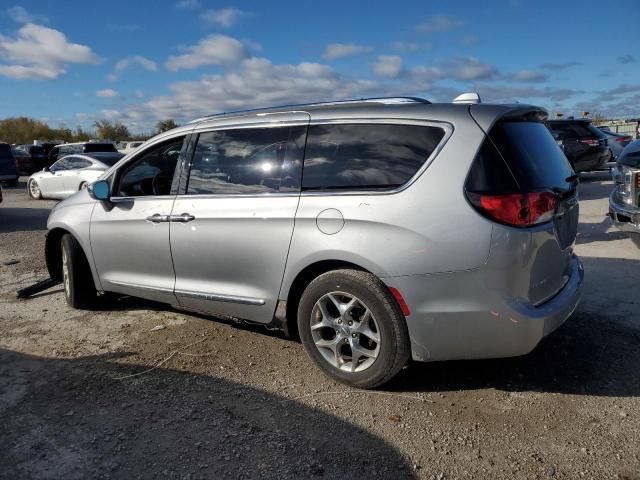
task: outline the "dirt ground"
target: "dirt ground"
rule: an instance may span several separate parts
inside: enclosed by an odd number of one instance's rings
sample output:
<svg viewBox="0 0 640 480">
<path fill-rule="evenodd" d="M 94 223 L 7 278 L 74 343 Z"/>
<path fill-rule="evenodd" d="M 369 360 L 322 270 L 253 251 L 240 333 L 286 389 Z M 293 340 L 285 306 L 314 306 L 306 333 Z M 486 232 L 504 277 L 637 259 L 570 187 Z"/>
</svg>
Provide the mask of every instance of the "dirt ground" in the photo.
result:
<svg viewBox="0 0 640 480">
<path fill-rule="evenodd" d="M 607 173 L 584 175 L 581 186 L 581 223 L 575 249 L 584 261 L 586 274 L 584 299 L 574 315 L 530 354 L 521 358 L 408 365 L 384 390 L 363 393 L 328 380 L 311 363 L 300 344 L 275 333 L 175 311 L 166 306 L 129 298 L 110 300 L 92 312 L 68 309 L 58 286 L 27 301 L 16 300 L 14 291 L 46 276 L 43 258 L 44 231 L 47 215 L 54 202 L 27 200 L 24 188 L 4 190 L 5 200 L 0 206 L 0 478 L 352 478 L 413 478 L 436 479 L 477 478 L 539 478 L 640 479 L 640 250 L 606 220 L 607 195 L 612 186 Z"/>
</svg>

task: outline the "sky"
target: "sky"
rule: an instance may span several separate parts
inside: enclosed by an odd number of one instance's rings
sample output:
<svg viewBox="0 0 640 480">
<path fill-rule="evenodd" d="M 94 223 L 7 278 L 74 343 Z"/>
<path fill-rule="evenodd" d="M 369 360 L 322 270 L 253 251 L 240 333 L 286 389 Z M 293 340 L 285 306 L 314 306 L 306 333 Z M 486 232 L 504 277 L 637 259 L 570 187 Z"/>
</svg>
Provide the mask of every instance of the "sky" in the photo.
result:
<svg viewBox="0 0 640 480">
<path fill-rule="evenodd" d="M 478 91 L 484 102 L 528 102 L 569 115 L 587 111 L 611 117 L 640 116 L 640 0 L 595 1 L 497 0 L 478 1 L 432 0 L 387 2 L 331 0 L 311 1 L 111 0 L 103 2 L 34 0 L 18 2 L 0 1 L 0 117 L 27 116 L 47 121 L 51 126 L 88 127 L 97 119 L 120 120 L 134 132 L 149 130 L 158 120 L 172 118 L 179 122 L 218 112 L 295 103 L 377 96 L 418 96 L 445 103 L 464 91 Z"/>
</svg>

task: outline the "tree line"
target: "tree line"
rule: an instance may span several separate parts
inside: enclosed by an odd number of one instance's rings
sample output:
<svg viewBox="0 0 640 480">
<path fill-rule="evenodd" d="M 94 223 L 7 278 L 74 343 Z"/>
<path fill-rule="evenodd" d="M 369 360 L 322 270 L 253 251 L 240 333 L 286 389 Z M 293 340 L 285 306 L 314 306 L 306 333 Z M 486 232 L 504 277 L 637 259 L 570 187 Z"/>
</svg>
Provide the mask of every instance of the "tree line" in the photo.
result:
<svg viewBox="0 0 640 480">
<path fill-rule="evenodd" d="M 68 128 L 64 123 L 55 128 L 42 121 L 26 117 L 13 117 L 11 118 L 0 119 L 0 142 L 15 144 L 31 144 L 35 140 L 49 141 L 54 140 L 68 142 L 77 142 L 95 139 L 116 141 L 133 140 L 145 140 L 151 136 L 177 127 L 178 125 L 173 119 L 159 120 L 152 135 L 138 134 L 131 133 L 128 127 L 119 121 L 97 120 L 93 123 L 92 129 L 85 129 L 79 126 L 74 129 Z"/>
</svg>

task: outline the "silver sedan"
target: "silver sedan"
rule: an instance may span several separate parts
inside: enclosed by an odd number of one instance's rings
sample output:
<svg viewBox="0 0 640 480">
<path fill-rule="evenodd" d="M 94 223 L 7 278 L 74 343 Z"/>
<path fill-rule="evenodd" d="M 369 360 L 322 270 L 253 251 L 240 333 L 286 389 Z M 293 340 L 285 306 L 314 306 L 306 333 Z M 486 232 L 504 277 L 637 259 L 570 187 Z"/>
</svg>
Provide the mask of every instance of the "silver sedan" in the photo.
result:
<svg viewBox="0 0 640 480">
<path fill-rule="evenodd" d="M 115 152 L 103 153 L 79 154 L 64 156 L 49 167 L 30 176 L 27 185 L 29 196 L 34 199 L 48 198 L 55 199 L 64 199 L 96 180 L 109 168 L 125 155 Z"/>
</svg>

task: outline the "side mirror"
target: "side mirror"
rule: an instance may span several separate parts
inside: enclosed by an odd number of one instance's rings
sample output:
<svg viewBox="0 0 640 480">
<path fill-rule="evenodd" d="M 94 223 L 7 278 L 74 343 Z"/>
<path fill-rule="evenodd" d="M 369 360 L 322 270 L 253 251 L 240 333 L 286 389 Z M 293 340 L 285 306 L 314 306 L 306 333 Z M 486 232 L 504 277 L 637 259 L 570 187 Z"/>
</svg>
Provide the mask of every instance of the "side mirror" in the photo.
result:
<svg viewBox="0 0 640 480">
<path fill-rule="evenodd" d="M 110 185 L 108 181 L 104 180 L 98 180 L 88 186 L 89 195 L 93 198 L 97 200 L 104 201 L 108 201 L 110 198 Z"/>
</svg>

